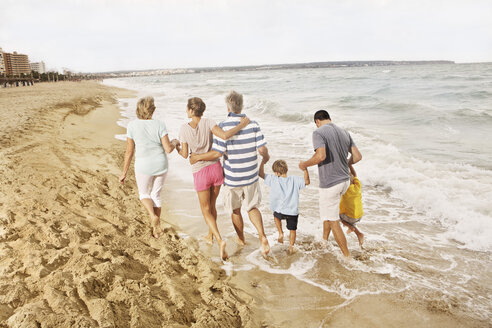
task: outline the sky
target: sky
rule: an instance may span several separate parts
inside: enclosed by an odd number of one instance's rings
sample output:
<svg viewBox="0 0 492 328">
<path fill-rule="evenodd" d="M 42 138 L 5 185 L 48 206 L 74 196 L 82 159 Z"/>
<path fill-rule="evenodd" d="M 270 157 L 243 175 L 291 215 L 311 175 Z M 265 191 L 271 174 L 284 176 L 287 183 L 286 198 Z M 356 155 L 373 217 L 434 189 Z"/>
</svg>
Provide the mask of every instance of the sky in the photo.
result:
<svg viewBox="0 0 492 328">
<path fill-rule="evenodd" d="M 28 55 L 31 62 L 44 61 L 48 68 L 67 68 L 80 72 L 221 66 L 230 66 L 353 60 L 453 60 L 457 62 L 492 62 L 492 0 L 474 0 L 327 0 L 323 1 L 313 0 L 298 1 L 290 0 L 104 0 L 0 0 L 0 45 L 5 53 L 15 51 Z"/>
</svg>

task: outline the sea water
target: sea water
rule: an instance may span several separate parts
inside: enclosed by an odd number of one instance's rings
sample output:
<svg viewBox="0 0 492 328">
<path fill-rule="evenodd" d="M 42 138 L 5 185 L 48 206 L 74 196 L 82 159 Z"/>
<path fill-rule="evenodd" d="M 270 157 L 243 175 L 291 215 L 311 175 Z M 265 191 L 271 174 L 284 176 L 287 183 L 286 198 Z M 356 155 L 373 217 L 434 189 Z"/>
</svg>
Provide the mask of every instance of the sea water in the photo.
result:
<svg viewBox="0 0 492 328">
<path fill-rule="evenodd" d="M 186 103 L 189 97 L 201 97 L 207 105 L 206 116 L 220 122 L 227 114 L 224 97 L 232 89 L 244 94 L 244 113 L 259 123 L 267 141 L 272 160 L 285 159 L 289 166 L 289 174 L 302 175 L 297 163 L 312 156 L 313 113 L 320 109 L 328 110 L 334 123 L 348 130 L 363 156 L 363 161 L 354 165 L 363 187 L 364 216 L 358 226 L 366 237 L 366 250 L 360 250 L 353 234 L 347 237 L 355 261 L 342 262 L 335 242 L 324 243 L 321 239 L 321 222 L 318 217 L 317 168 L 310 168 L 311 186 L 301 191 L 298 233 L 298 253 L 291 257 L 284 255 L 285 246 L 275 245 L 276 229 L 268 205 L 269 189 L 262 184 L 263 202 L 261 209 L 267 234 L 272 245 L 272 261 L 264 260 L 256 249 L 230 263 L 227 270 L 246 270 L 256 268 L 275 274 L 290 274 L 325 291 L 337 293 L 348 301 L 359 295 L 397 292 L 407 290 L 434 292 L 450 304 L 459 303 L 460 310 L 482 319 L 492 316 L 491 262 L 492 240 L 492 143 L 489 136 L 492 131 L 492 64 L 447 64 L 442 65 L 427 65 L 215 72 L 175 75 L 137 77 L 106 80 L 106 84 L 137 90 L 140 96 L 154 96 L 157 109 L 153 117 L 165 121 L 171 138 L 177 138 L 180 126 L 187 122 Z M 183 182 L 187 193 L 193 193 L 191 170 L 184 159 L 172 153 L 169 174 Z M 135 117 L 136 99 L 121 99 L 123 118 L 119 123 L 124 126 Z M 186 209 L 173 208 L 174 213 L 203 224 L 199 211 L 192 213 Z M 256 236 L 255 228 L 245 219 L 245 231 Z M 229 237 L 235 234 L 231 226 L 225 233 Z M 219 216 L 225 216 L 218 200 Z"/>
</svg>

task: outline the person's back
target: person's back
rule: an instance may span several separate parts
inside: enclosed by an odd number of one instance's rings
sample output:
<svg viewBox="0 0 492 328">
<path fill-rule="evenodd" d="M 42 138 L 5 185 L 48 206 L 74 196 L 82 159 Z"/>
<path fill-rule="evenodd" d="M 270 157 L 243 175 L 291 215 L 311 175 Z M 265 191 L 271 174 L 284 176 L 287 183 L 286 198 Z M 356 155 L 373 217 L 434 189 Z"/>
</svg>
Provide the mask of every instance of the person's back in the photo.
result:
<svg viewBox="0 0 492 328">
<path fill-rule="evenodd" d="M 272 169 L 275 174 L 264 174 L 264 160 L 260 163 L 259 176 L 264 179 L 266 185 L 270 186 L 270 208 L 273 212 L 275 224 L 278 230 L 279 235 L 278 239 L 279 243 L 283 243 L 283 232 L 281 220 L 286 220 L 289 233 L 289 253 L 293 253 L 294 249 L 299 212 L 299 194 L 300 190 L 306 187 L 310 182 L 309 175 L 306 169 L 304 172 L 304 177 L 292 176 L 287 176 L 288 168 L 287 163 L 283 160 L 277 160 L 272 164 Z"/>
<path fill-rule="evenodd" d="M 312 165 L 318 165 L 319 179 L 319 200 L 320 218 L 323 222 L 323 239 L 328 240 L 331 231 L 333 231 L 334 236 L 344 256 L 350 256 L 345 236 L 340 226 L 339 207 L 341 197 L 350 186 L 348 165 L 356 163 L 362 159 L 362 156 L 357 148 L 348 132 L 332 123 L 329 113 L 325 110 L 318 110 L 313 117 L 317 128 L 313 133 L 313 143 L 314 153 L 311 158 L 306 161 L 301 161 L 298 166 L 303 170 Z M 350 159 L 347 158 L 350 152 Z"/>
<path fill-rule="evenodd" d="M 332 123 L 329 123 L 322 126 L 313 132 L 313 140 L 314 148 L 322 147 L 326 147 L 326 156 L 325 160 L 318 164 L 319 172 L 320 188 L 328 188 L 341 182 L 349 180 L 349 174 L 347 157 L 353 144 L 352 138 L 348 132 Z"/>
<path fill-rule="evenodd" d="M 214 150 L 224 154 L 224 167 L 225 185 L 232 187 L 246 186 L 255 183 L 258 179 L 258 163 L 257 165 L 258 156 L 257 152 L 258 148 L 265 146 L 266 142 L 259 126 L 256 121 L 251 120 L 248 125 L 232 137 L 225 141 L 225 140 L 215 137 L 212 148 Z M 233 128 L 238 125 L 241 119 L 246 115 L 230 112 L 226 120 L 220 123 L 219 127 L 226 131 Z"/>
<path fill-rule="evenodd" d="M 187 142 L 190 153 L 201 154 L 206 153 L 211 150 L 213 140 L 212 129 L 217 124 L 213 120 L 203 117 L 202 116 L 197 126 L 194 128 L 188 123 L 183 124 L 180 129 L 180 133 L 179 134 L 181 142 Z M 196 163 L 192 164 L 192 173 L 198 172 L 202 169 L 217 162 L 218 159 L 210 161 L 200 161 Z"/>
<path fill-rule="evenodd" d="M 279 212 L 286 215 L 298 215 L 299 213 L 298 209 L 299 205 L 299 191 L 306 186 L 304 178 L 297 176 L 288 176 L 284 177 L 270 174 L 265 174 L 265 184 L 271 188 L 270 193 L 270 207 L 273 212 Z"/>
<path fill-rule="evenodd" d="M 167 131 L 164 123 L 160 121 L 151 119 L 145 120 L 140 119 L 129 122 L 127 129 L 127 134 L 135 143 L 135 168 L 136 172 L 151 175 L 158 175 L 167 171 L 167 157 L 162 145 L 161 138 L 167 134 Z"/>
</svg>

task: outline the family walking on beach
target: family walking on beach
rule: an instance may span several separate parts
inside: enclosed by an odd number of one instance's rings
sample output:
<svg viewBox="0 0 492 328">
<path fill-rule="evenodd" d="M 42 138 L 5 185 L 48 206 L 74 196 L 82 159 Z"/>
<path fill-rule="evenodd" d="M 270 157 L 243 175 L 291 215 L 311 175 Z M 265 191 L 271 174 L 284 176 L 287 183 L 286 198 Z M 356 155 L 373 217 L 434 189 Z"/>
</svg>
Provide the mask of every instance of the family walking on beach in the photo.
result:
<svg viewBox="0 0 492 328">
<path fill-rule="evenodd" d="M 345 236 L 340 226 L 341 222 L 357 234 L 361 248 L 364 236 L 355 226 L 362 216 L 360 183 L 352 166 L 363 158 L 348 132 L 332 123 L 329 114 L 324 110 L 317 111 L 313 117 L 317 128 L 313 133 L 314 155 L 306 161 L 301 161 L 298 166 L 304 173 L 303 177 L 287 176 L 288 167 L 284 160 L 276 160 L 272 167 L 274 174 L 265 174 L 264 167 L 270 157 L 264 136 L 258 123 L 243 115 L 243 96 L 232 90 L 226 97 L 228 117 L 218 125 L 212 120 L 202 117 L 207 105 L 199 98 L 189 98 L 186 108 L 189 122 L 182 125 L 177 139 L 170 140 L 164 122 L 151 119 L 155 110 L 154 99 L 150 97 L 140 99 L 137 104 L 137 119 L 129 123 L 127 129 L 127 143 L 123 171 L 119 181 L 124 184 L 134 153 L 135 157 L 135 175 L 140 199 L 150 217 L 153 237 L 159 238 L 163 232 L 160 227 L 161 203 L 160 195 L 168 167 L 166 154 L 176 150 L 185 159 L 189 158 L 193 174 L 194 183 L 203 216 L 209 228 L 208 242 L 212 243 L 214 237 L 217 241 L 222 259 L 227 260 L 226 242 L 222 239 L 217 224 L 216 200 L 223 184 L 224 209 L 231 217 L 239 245 L 245 245 L 244 224 L 240 208 L 244 206 L 252 223 L 258 232 L 260 250 L 264 257 L 270 252 L 270 246 L 264 230 L 262 215 L 259 209 L 261 198 L 259 180 L 260 176 L 270 188 L 270 205 L 279 234 L 278 241 L 283 242 L 282 220 L 286 220 L 289 233 L 289 254 L 294 251 L 299 210 L 299 191 L 310 183 L 308 167 L 318 165 L 320 185 L 319 192 L 320 219 L 323 223 L 323 238 L 327 240 L 331 231 L 344 256 L 350 256 Z M 258 153 L 262 158 L 258 166 Z"/>
</svg>

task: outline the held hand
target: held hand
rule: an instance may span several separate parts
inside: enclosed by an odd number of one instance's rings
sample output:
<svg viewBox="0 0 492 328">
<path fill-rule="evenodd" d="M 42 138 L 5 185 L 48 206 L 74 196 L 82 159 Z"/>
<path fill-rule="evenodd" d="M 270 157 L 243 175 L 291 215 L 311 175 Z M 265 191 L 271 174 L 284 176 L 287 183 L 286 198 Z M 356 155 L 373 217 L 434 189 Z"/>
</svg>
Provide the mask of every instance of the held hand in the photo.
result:
<svg viewBox="0 0 492 328">
<path fill-rule="evenodd" d="M 300 161 L 299 164 L 299 168 L 303 171 L 307 169 L 307 166 L 306 166 L 304 161 Z"/>
<path fill-rule="evenodd" d="M 175 147 L 181 146 L 180 145 L 180 144 L 179 140 L 175 139 L 174 138 L 171 142 L 171 144 Z"/>
<path fill-rule="evenodd" d="M 126 178 L 126 174 L 124 173 L 120 176 L 119 180 L 121 184 L 124 184 L 124 182 Z"/>
</svg>

